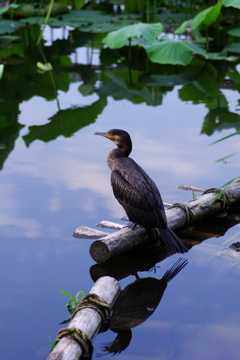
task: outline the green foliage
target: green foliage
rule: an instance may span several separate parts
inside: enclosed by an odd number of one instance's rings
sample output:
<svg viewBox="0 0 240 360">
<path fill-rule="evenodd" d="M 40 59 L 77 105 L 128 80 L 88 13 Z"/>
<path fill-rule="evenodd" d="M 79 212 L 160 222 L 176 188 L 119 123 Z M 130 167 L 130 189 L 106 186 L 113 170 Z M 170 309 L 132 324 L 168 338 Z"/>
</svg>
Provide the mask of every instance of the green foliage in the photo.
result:
<svg viewBox="0 0 240 360">
<path fill-rule="evenodd" d="M 120 48 L 124 46 L 125 46 L 129 39 L 136 38 L 134 37 L 142 36 L 145 41 L 147 42 L 151 42 L 155 40 L 160 34 L 162 31 L 162 25 L 159 23 L 155 24 L 151 24 L 137 23 L 137 24 L 126 26 L 116 31 L 110 32 L 103 40 L 103 41 L 109 48 L 113 49 Z"/>
<path fill-rule="evenodd" d="M 0 80 L 3 74 L 4 69 L 4 65 L 2 64 L 0 64 Z"/>
<path fill-rule="evenodd" d="M 228 34 L 233 36 L 240 37 L 240 28 L 236 28 L 228 30 L 227 34 L 228 32 Z"/>
<path fill-rule="evenodd" d="M 192 21 L 192 28 L 193 30 L 197 28 L 201 25 L 209 26 L 210 25 L 215 22 L 220 14 L 221 8 L 222 8 L 222 4 L 221 1 L 218 1 L 217 4 L 206 9 L 197 14 Z"/>
<path fill-rule="evenodd" d="M 50 335 L 49 338 L 49 345 L 51 352 L 55 346 L 60 340 L 61 339 L 56 339 L 53 341 L 52 342 Z"/>
<path fill-rule="evenodd" d="M 66 305 L 70 314 L 72 313 L 75 307 L 79 301 L 79 296 L 80 294 L 83 298 L 85 295 L 83 291 L 81 291 L 77 292 L 76 296 L 74 296 L 64 291 L 60 291 L 59 289 L 59 292 L 66 296 L 70 297 L 70 299 L 67 303 Z"/>
<path fill-rule="evenodd" d="M 165 40 L 148 45 L 143 44 L 143 48 L 144 47 L 148 55 L 149 59 L 153 62 L 163 64 L 170 64 L 175 65 L 177 64 L 186 66 L 192 61 L 193 57 L 193 53 L 205 55 L 205 50 L 201 46 L 179 39 L 163 39 Z"/>
<path fill-rule="evenodd" d="M 21 5 L 15 4 L 10 4 L 9 6 L 1 7 L 0 10 L 0 15 L 1 15 L 8 12 L 9 12 L 10 14 L 11 10 L 16 9 L 20 9 L 21 7 Z"/>
<path fill-rule="evenodd" d="M 17 21 L 9 20 L 5 19 L 1 19 L 0 22 L 0 34 L 12 33 L 19 29 L 19 28 L 23 26 L 23 24 Z"/>
<path fill-rule="evenodd" d="M 221 0 L 224 6 L 229 7 L 231 6 L 235 8 L 240 9 L 240 4 L 239 0 Z"/>
</svg>

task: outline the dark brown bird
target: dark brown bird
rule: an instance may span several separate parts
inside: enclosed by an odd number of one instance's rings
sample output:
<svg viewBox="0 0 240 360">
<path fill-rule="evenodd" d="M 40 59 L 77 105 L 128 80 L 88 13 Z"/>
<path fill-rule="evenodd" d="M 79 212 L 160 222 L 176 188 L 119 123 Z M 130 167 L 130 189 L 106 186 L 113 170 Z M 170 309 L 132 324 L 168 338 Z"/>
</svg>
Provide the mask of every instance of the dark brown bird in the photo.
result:
<svg viewBox="0 0 240 360">
<path fill-rule="evenodd" d="M 175 234 L 168 226 L 164 207 L 160 193 L 155 183 L 139 165 L 132 159 L 128 157 L 132 150 L 132 142 L 130 136 L 125 130 L 113 129 L 106 133 L 96 132 L 95 135 L 101 135 L 115 142 L 118 147 L 110 151 L 107 160 L 108 165 L 111 170 L 111 183 L 115 197 L 125 210 L 130 221 L 145 228 L 149 232 L 154 228 L 158 228 L 164 245 L 174 252 L 183 253 L 188 251 Z"/>
</svg>

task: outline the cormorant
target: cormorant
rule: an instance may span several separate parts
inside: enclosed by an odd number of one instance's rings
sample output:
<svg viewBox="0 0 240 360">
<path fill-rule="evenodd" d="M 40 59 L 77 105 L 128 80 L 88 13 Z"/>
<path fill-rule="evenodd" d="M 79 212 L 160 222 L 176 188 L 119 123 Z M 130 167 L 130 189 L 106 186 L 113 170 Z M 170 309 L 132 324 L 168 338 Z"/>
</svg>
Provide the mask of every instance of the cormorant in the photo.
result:
<svg viewBox="0 0 240 360">
<path fill-rule="evenodd" d="M 112 129 L 105 133 L 101 132 L 95 132 L 95 135 L 101 135 L 115 142 L 118 148 L 111 150 L 107 158 L 108 165 L 111 170 L 111 183 L 115 197 L 125 210 L 130 221 L 145 228 L 149 232 L 154 228 L 158 228 L 163 243 L 166 247 L 174 252 L 183 253 L 188 251 L 175 234 L 168 226 L 164 207 L 160 193 L 155 183 L 139 165 L 132 159 L 128 157 L 132 150 L 132 142 L 130 136 L 126 131 L 118 129 Z"/>
</svg>

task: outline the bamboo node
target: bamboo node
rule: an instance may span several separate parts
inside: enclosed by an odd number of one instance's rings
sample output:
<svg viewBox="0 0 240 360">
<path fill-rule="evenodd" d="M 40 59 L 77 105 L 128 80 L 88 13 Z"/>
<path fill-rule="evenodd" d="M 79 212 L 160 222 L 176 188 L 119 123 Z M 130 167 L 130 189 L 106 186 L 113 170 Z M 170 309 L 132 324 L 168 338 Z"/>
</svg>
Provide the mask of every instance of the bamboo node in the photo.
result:
<svg viewBox="0 0 240 360">
<path fill-rule="evenodd" d="M 93 346 L 91 341 L 88 337 L 82 330 L 75 328 L 63 328 L 59 330 L 57 335 L 56 340 L 60 340 L 62 338 L 66 336 L 70 336 L 78 343 L 82 350 L 82 355 L 91 357 L 93 350 Z"/>
<path fill-rule="evenodd" d="M 88 294 L 82 299 L 78 302 L 71 315 L 71 319 L 75 316 L 78 311 L 84 308 L 91 308 L 95 310 L 101 316 L 102 322 L 106 321 L 110 314 L 110 306 L 101 298 L 96 294 L 90 294 L 92 293 Z"/>
<path fill-rule="evenodd" d="M 192 211 L 187 205 L 179 203 L 176 203 L 174 204 L 170 207 L 167 209 L 175 208 L 179 208 L 184 211 L 184 212 L 186 216 L 186 218 L 184 226 L 188 226 L 193 222 L 195 217 L 194 216 L 193 212 Z"/>
<path fill-rule="evenodd" d="M 221 203 L 222 201 L 222 207 L 220 211 L 218 212 L 223 212 L 228 211 L 229 208 L 231 204 L 231 202 L 226 192 L 223 192 L 219 198 L 216 200 L 220 200 Z M 222 192 L 222 190 L 217 188 L 212 188 L 205 190 L 201 195 L 201 196 L 209 193 L 218 194 L 221 192 Z"/>
</svg>

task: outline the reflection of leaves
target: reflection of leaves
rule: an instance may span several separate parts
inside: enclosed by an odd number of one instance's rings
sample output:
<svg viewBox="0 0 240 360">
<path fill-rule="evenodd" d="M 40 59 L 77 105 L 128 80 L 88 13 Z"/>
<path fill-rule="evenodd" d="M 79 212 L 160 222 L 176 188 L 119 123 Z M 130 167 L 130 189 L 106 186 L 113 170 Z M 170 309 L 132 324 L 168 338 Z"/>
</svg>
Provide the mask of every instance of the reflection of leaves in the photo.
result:
<svg viewBox="0 0 240 360">
<path fill-rule="evenodd" d="M 153 86 L 151 90 L 146 86 L 141 89 L 139 85 L 139 80 L 140 72 L 136 70 L 129 72 L 127 68 L 123 70 L 107 71 L 104 72 L 105 78 L 107 75 L 106 81 L 109 77 L 112 81 L 108 82 L 105 81 L 102 86 L 97 92 L 101 98 L 102 95 L 103 97 L 112 96 L 116 100 L 126 99 L 136 104 L 145 102 L 149 105 L 155 106 L 162 103 L 162 93 L 158 90 L 156 86 Z"/>
<path fill-rule="evenodd" d="M 81 107 L 76 107 L 59 111 L 53 116 L 48 120 L 52 120 L 47 124 L 39 126 L 29 126 L 30 133 L 22 137 L 28 147 L 33 141 L 38 139 L 47 142 L 55 139 L 62 134 L 65 137 L 69 137 L 71 136 L 80 129 L 94 122 L 99 114 L 101 114 L 104 108 L 107 104 L 106 98 L 103 98 L 98 100 L 89 106 Z"/>
<path fill-rule="evenodd" d="M 168 75 L 150 75 L 147 82 L 148 85 L 169 86 L 175 86 L 180 85 L 187 84 L 192 82 L 192 75 L 190 71 L 188 70 L 186 70 L 180 74 Z"/>
<path fill-rule="evenodd" d="M 18 123 L 13 123 L 7 126 L 1 127 L 2 123 L 1 118 L 0 120 L 0 170 L 2 169 L 5 161 L 12 150 L 14 149 L 15 141 L 18 137 L 19 136 L 19 132 L 24 125 L 22 125 Z"/>
<path fill-rule="evenodd" d="M 203 125 L 201 131 L 202 135 L 204 133 L 210 136 L 211 135 L 213 134 L 215 130 L 219 131 L 225 129 L 235 128 L 236 130 L 240 130 L 240 115 L 229 111 L 227 108 L 222 108 L 218 107 L 220 108 L 211 109 L 207 115 L 205 117 Z"/>
<path fill-rule="evenodd" d="M 205 68 L 200 73 L 195 75 L 196 80 L 191 84 L 187 84 L 182 87 L 179 91 L 179 98 L 184 101 L 191 101 L 195 104 L 200 102 L 204 102 L 209 108 L 215 107 L 214 100 L 221 98 L 221 94 L 219 91 L 218 80 L 217 82 L 216 75 L 216 69 L 210 64 Z"/>
</svg>

